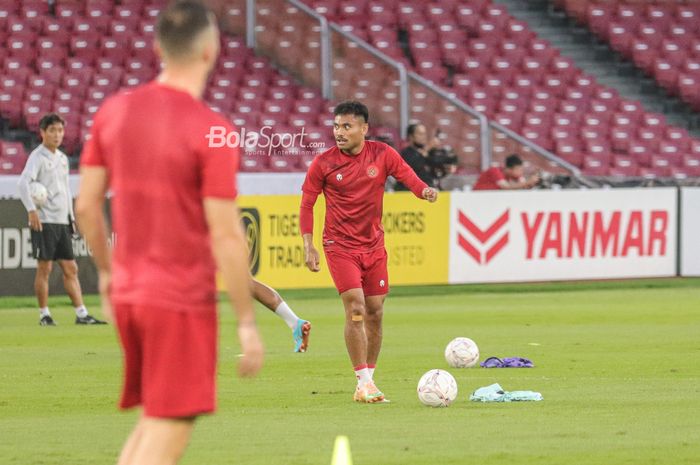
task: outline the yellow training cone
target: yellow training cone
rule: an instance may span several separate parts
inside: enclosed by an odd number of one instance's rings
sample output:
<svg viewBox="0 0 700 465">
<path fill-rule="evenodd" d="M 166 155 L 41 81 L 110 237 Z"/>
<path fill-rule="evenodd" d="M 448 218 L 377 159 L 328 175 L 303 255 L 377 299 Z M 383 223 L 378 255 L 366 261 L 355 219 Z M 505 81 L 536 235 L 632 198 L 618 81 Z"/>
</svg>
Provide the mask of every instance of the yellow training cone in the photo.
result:
<svg viewBox="0 0 700 465">
<path fill-rule="evenodd" d="M 332 460 L 331 465 L 352 465 L 352 459 L 350 451 L 349 441 L 347 436 L 337 436 L 335 442 Z"/>
</svg>

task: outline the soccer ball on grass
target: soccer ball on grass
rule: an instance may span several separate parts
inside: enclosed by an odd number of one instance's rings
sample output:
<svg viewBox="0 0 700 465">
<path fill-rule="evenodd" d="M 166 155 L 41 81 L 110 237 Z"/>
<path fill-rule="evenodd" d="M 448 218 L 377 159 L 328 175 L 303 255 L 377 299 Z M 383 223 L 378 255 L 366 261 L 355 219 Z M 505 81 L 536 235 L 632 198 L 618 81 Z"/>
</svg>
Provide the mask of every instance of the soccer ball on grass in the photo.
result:
<svg viewBox="0 0 700 465">
<path fill-rule="evenodd" d="M 425 373 L 421 378 L 418 384 L 417 390 L 418 398 L 424 405 L 434 407 L 448 407 L 456 398 L 458 393 L 458 389 L 456 381 L 452 375 L 446 371 L 437 369 L 433 369 Z"/>
<path fill-rule="evenodd" d="M 468 338 L 463 337 L 459 337 L 452 340 L 447 346 L 445 350 L 445 358 L 450 367 L 457 368 L 467 368 L 475 366 L 478 362 L 479 358 L 479 351 L 478 347 L 474 341 Z"/>
</svg>

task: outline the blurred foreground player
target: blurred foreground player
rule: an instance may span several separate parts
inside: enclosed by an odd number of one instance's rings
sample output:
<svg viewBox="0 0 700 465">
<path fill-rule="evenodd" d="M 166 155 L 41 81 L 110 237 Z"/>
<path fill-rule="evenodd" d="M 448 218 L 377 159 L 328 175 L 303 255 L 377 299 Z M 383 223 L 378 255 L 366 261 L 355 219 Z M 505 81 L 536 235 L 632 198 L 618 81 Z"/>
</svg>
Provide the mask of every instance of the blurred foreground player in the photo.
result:
<svg viewBox="0 0 700 465">
<path fill-rule="evenodd" d="M 312 271 L 318 272 L 320 256 L 313 243 L 313 207 L 319 194 L 323 192 L 327 205 L 323 237 L 323 246 L 330 273 L 345 307 L 345 341 L 357 380 L 357 386 L 353 397 L 354 401 L 371 403 L 385 401 L 384 395 L 375 385 L 373 377 L 382 342 L 383 303 L 389 290 L 387 258 L 381 221 L 382 217 L 384 188 L 387 177 L 392 176 L 409 188 L 417 197 L 433 202 L 437 201 L 437 191 L 424 183 L 394 149 L 383 143 L 364 140 L 368 130 L 368 108 L 358 101 L 346 101 L 334 108 L 334 137 L 337 145 L 317 156 L 310 166 L 302 188 L 303 193 L 300 211 L 300 227 L 304 242 L 306 266 Z"/>
<path fill-rule="evenodd" d="M 81 159 L 82 185 L 77 207 L 81 227 L 93 251 L 100 278 L 100 290 L 105 313 L 114 315 L 125 357 L 125 381 L 120 405 L 123 409 L 143 405 L 143 413 L 120 454 L 118 465 L 170 465 L 178 463 L 189 440 L 196 416 L 214 411 L 217 350 L 217 322 L 215 272 L 218 265 L 238 317 L 238 333 L 243 354 L 239 366 L 239 375 L 254 376 L 263 362 L 263 350 L 254 319 L 246 245 L 236 202 L 237 149 L 210 147 L 205 136 L 213 124 L 232 130 L 228 123 L 200 101 L 208 75 L 216 61 L 219 49 L 219 36 L 214 16 L 198 2 L 173 2 L 158 18 L 155 49 L 165 65 L 158 80 L 108 99 L 96 115 L 91 136 Z M 112 262 L 107 244 L 105 219 L 102 210 L 106 190 L 113 192 L 112 212 L 113 228 L 117 239 Z"/>
<path fill-rule="evenodd" d="M 65 122 L 58 114 L 50 113 L 42 117 L 39 124 L 42 143 L 30 155 L 18 183 L 20 197 L 28 213 L 28 223 L 31 230 L 31 239 L 33 255 L 37 262 L 34 288 L 38 303 L 40 315 L 39 325 L 44 326 L 56 326 L 48 306 L 49 288 L 49 279 L 52 269 L 53 261 L 57 261 L 63 274 L 64 287 L 72 302 L 76 315 L 75 324 L 93 325 L 106 323 L 89 315 L 84 304 L 78 274 L 78 267 L 74 256 L 72 239 L 74 218 L 73 207 L 73 199 L 69 182 L 69 166 L 67 156 L 58 148 L 63 143 Z M 36 182 L 46 187 L 48 196 L 45 204 L 40 207 L 35 204 L 30 193 L 30 184 Z"/>
</svg>

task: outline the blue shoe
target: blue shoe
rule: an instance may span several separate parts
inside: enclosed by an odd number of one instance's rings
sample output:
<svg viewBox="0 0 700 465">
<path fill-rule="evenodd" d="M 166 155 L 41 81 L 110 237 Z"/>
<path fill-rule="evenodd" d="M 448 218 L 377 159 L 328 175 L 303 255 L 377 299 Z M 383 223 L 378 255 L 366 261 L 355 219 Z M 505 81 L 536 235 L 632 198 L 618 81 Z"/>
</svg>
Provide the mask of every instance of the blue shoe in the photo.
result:
<svg viewBox="0 0 700 465">
<path fill-rule="evenodd" d="M 293 332 L 294 346 L 294 352 L 306 352 L 308 346 L 309 336 L 311 328 L 310 322 L 305 320 L 299 319 Z"/>
</svg>

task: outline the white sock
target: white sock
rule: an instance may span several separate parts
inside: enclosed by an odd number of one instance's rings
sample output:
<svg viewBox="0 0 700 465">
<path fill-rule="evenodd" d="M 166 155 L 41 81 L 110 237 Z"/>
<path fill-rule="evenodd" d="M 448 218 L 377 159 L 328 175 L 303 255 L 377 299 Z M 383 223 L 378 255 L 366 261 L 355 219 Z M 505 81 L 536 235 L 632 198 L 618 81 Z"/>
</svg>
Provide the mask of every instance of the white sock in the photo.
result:
<svg viewBox="0 0 700 465">
<path fill-rule="evenodd" d="M 275 310 L 275 313 L 284 320 L 286 324 L 290 327 L 290 329 L 294 330 L 296 325 L 299 318 L 293 311 L 283 300 Z"/>
<path fill-rule="evenodd" d="M 375 367 L 370 367 L 368 366 L 369 375 L 372 380 L 373 378 L 373 376 L 375 371 Z"/>
<path fill-rule="evenodd" d="M 75 312 L 78 317 L 83 318 L 87 316 L 88 314 L 88 312 L 85 306 L 83 305 L 80 306 L 75 308 Z"/>
<path fill-rule="evenodd" d="M 372 379 L 369 373 L 369 371 L 366 365 L 361 365 L 355 368 L 355 374 L 358 381 L 358 385 L 363 385 L 368 382 Z"/>
<path fill-rule="evenodd" d="M 51 314 L 49 310 L 49 307 L 44 307 L 39 309 L 40 311 L 40 316 L 42 317 L 47 316 L 51 316 Z"/>
</svg>

